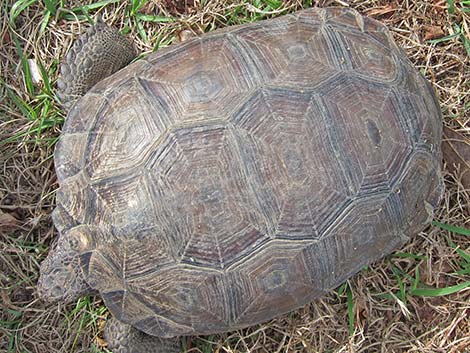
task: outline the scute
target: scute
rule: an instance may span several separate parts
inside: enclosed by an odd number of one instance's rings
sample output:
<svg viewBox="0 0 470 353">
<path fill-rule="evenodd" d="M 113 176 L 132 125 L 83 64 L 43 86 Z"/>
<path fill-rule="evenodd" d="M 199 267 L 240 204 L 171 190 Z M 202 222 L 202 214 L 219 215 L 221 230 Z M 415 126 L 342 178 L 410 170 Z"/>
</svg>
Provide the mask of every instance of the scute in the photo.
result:
<svg viewBox="0 0 470 353">
<path fill-rule="evenodd" d="M 92 127 L 92 131 L 89 135 L 85 157 L 86 170 L 91 179 L 97 180 L 124 173 L 129 170 L 136 169 L 143 161 L 151 147 L 166 130 L 166 125 L 154 117 L 154 108 L 137 79 L 131 79 L 119 86 L 119 90 L 111 92 L 107 97 L 106 102 L 98 112 L 96 120 Z"/>
<path fill-rule="evenodd" d="M 335 59 L 333 51 L 327 37 L 322 30 L 322 22 L 309 22 L 298 20 L 293 17 L 286 17 L 283 22 L 271 22 L 262 26 L 241 28 L 233 33 L 234 40 L 238 43 L 247 60 L 252 61 L 253 75 L 257 80 L 267 85 L 278 87 L 307 88 L 312 88 L 334 74 L 335 68 Z"/>
<path fill-rule="evenodd" d="M 259 211 L 256 198 L 248 180 L 249 172 L 244 165 L 243 158 L 240 154 L 238 143 L 228 127 L 217 124 L 208 124 L 204 126 L 174 130 L 170 137 L 175 143 L 162 144 L 162 148 L 168 148 L 172 151 L 160 151 L 149 161 L 151 166 L 149 174 L 153 180 L 152 189 L 154 201 L 158 208 L 156 219 L 172 242 L 175 255 L 180 257 L 182 262 L 222 269 L 259 243 L 269 239 L 267 232 L 267 222 Z M 168 173 L 159 173 L 165 169 Z"/>
<path fill-rule="evenodd" d="M 398 72 L 395 55 L 390 49 L 376 42 L 372 38 L 359 34 L 339 32 L 338 35 L 345 44 L 349 55 L 349 60 L 352 68 L 357 74 L 372 80 L 376 80 L 380 82 L 387 81 L 392 81 L 397 78 Z"/>
<path fill-rule="evenodd" d="M 92 183 L 91 187 L 94 191 L 101 202 L 105 204 L 113 220 L 111 224 L 116 235 L 139 237 L 150 230 L 159 234 L 161 228 L 155 218 L 155 210 L 149 189 L 152 187 L 146 173 L 135 171 L 118 177 L 111 177 L 97 181 Z M 143 210 L 142 205 L 147 205 Z"/>
<path fill-rule="evenodd" d="M 410 153 L 411 147 L 407 144 L 404 112 L 400 109 L 403 104 L 400 98 L 393 95 L 389 85 L 377 84 L 354 77 L 343 76 L 319 89 L 324 109 L 330 118 L 329 125 L 329 136 L 343 170 L 347 170 L 349 194 L 353 196 L 366 191 L 373 192 L 390 188 L 394 176 L 398 175 L 403 162 Z"/>
<path fill-rule="evenodd" d="M 225 29 L 154 53 L 96 85 L 70 112 L 55 156 L 60 186 L 54 220 L 61 234 L 85 229 L 89 237 L 80 259 L 88 284 L 100 292 L 113 315 L 147 333 L 163 337 L 221 332 L 253 325 L 303 305 L 337 285 L 374 260 L 392 251 L 427 225 L 443 191 L 440 164 L 441 115 L 433 91 L 396 46 L 384 26 L 349 9 L 310 9 L 272 20 Z"/>
<path fill-rule="evenodd" d="M 249 181 L 260 205 L 260 209 L 269 221 L 268 226 L 271 236 L 289 238 L 317 238 L 323 222 L 329 213 L 334 212 L 348 197 L 346 176 L 337 161 L 334 151 L 328 140 L 328 121 L 323 120 L 321 108 L 318 104 L 319 97 L 314 92 L 300 92 L 287 89 L 265 89 L 252 96 L 240 110 L 235 113 L 231 119 L 237 135 L 241 141 L 240 148 L 250 177 Z"/>
<path fill-rule="evenodd" d="M 242 102 L 258 82 L 253 78 L 256 77 L 240 53 L 239 46 L 227 36 L 220 36 L 207 39 L 197 39 L 183 45 L 178 49 L 160 57 L 151 67 L 138 74 L 147 95 L 151 97 L 157 107 L 156 114 L 165 115 L 161 119 L 169 120 L 177 124 L 189 123 L 210 118 L 221 119 L 228 115 L 238 102 Z"/>
</svg>

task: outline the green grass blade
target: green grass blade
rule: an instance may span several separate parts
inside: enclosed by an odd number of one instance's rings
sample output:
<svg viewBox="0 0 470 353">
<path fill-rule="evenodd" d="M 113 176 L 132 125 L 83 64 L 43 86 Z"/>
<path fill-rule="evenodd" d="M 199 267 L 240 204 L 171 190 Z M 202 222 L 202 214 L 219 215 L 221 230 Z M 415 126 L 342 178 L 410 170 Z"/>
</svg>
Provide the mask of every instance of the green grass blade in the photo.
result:
<svg viewBox="0 0 470 353">
<path fill-rule="evenodd" d="M 467 281 L 456 285 L 443 288 L 417 288 L 413 290 L 410 291 L 410 294 L 414 296 L 431 297 L 435 297 L 444 296 L 456 293 L 461 291 L 467 288 L 470 288 L 470 281 Z"/>
<path fill-rule="evenodd" d="M 213 351 L 212 344 L 209 342 L 205 342 L 202 348 L 201 348 L 203 353 L 212 353 Z M 208 336 L 208 341 L 214 340 L 214 336 L 210 336 L 209 338 Z"/>
<path fill-rule="evenodd" d="M 174 22 L 176 19 L 173 17 L 169 17 L 153 15 L 148 15 L 140 13 L 136 13 L 135 16 L 138 20 L 146 22 L 163 23 Z"/>
<path fill-rule="evenodd" d="M 397 280 L 399 287 L 399 294 L 397 294 L 397 295 L 402 302 L 406 304 L 406 295 L 405 286 L 402 278 L 403 272 L 395 266 L 393 265 L 392 264 L 391 269 L 395 276 Z"/>
<path fill-rule="evenodd" d="M 416 290 L 418 286 L 420 280 L 420 276 L 419 269 L 417 266 L 415 269 L 415 277 L 412 284 L 411 291 Z"/>
<path fill-rule="evenodd" d="M 147 3 L 147 0 L 132 0 L 131 3 L 131 13 L 132 15 L 136 15 L 139 10 Z"/>
<path fill-rule="evenodd" d="M 466 268 L 455 272 L 456 275 L 466 275 L 470 274 L 470 267 L 468 268 Z"/>
<path fill-rule="evenodd" d="M 435 39 L 429 40 L 426 42 L 432 44 L 437 44 L 443 42 L 448 41 L 454 38 L 456 38 L 460 36 L 460 31 L 459 33 L 455 33 L 450 35 Z"/>
<path fill-rule="evenodd" d="M 50 84 L 49 75 L 48 73 L 42 64 L 40 60 L 37 61 L 37 62 L 41 75 L 44 85 L 44 91 L 45 91 L 47 95 L 52 96 L 52 89 Z"/>
<path fill-rule="evenodd" d="M 453 0 L 445 0 L 447 1 L 448 9 L 448 13 L 452 15 L 453 13 L 454 15 L 455 9 L 455 5 Z"/>
<path fill-rule="evenodd" d="M 432 224 L 441 228 L 449 231 L 455 233 L 467 236 L 470 236 L 470 229 L 463 228 L 451 225 L 450 225 L 436 221 L 433 221 Z"/>
<path fill-rule="evenodd" d="M 467 57 L 468 55 L 470 58 L 470 40 L 466 38 L 464 34 L 462 33 L 460 33 L 459 37 L 460 39 L 463 43 L 467 53 Z"/>
<path fill-rule="evenodd" d="M 100 9 L 110 4 L 118 3 L 121 0 L 103 0 L 91 4 L 79 6 L 72 9 L 73 12 L 78 12 L 87 13 L 94 10 Z"/>
<path fill-rule="evenodd" d="M 339 286 L 336 291 L 338 296 L 342 296 L 345 292 L 346 290 L 347 282 L 345 282 Z"/>
<path fill-rule="evenodd" d="M 16 49 L 17 53 L 20 58 L 20 60 L 26 87 L 28 92 L 31 96 L 35 96 L 35 92 L 34 85 L 28 61 L 24 53 L 20 43 L 16 35 L 14 33 L 12 37 L 15 44 Z"/>
<path fill-rule="evenodd" d="M 277 0 L 263 0 L 263 2 L 274 10 L 277 10 L 282 4 L 282 2 Z"/>
<path fill-rule="evenodd" d="M 48 12 L 49 11 L 54 17 L 56 14 L 58 5 L 58 1 L 56 0 L 43 0 L 44 2 L 44 4 Z"/>
<path fill-rule="evenodd" d="M 466 263 L 470 263 L 470 254 L 467 253 L 463 250 L 457 247 L 454 248 L 458 255 L 463 258 Z"/>
<path fill-rule="evenodd" d="M 13 92 L 9 87 L 5 86 L 8 95 L 13 102 L 22 113 L 28 120 L 32 121 L 37 119 L 37 115 L 33 108 L 32 108 L 20 97 Z"/>
<path fill-rule="evenodd" d="M 15 28 L 15 23 L 18 16 L 27 8 L 36 2 L 38 0 L 19 0 L 21 1 L 16 1 L 12 6 L 10 10 L 9 22 L 12 27 Z"/>
<path fill-rule="evenodd" d="M 449 246 L 456 251 L 457 254 L 464 260 L 466 264 L 470 264 L 470 254 L 467 254 L 464 250 L 460 249 L 458 245 L 451 240 L 448 236 L 444 235 L 444 236 L 446 239 Z"/>
<path fill-rule="evenodd" d="M 353 295 L 351 287 L 349 283 L 347 285 L 347 289 L 346 293 L 347 297 L 348 313 L 349 329 L 349 334 L 351 337 L 354 333 L 355 324 L 354 311 Z"/>
<path fill-rule="evenodd" d="M 409 253 L 398 252 L 391 255 L 392 258 L 407 258 L 417 260 L 426 260 L 427 258 L 427 256 L 422 255 L 418 255 L 410 253 Z"/>
<path fill-rule="evenodd" d="M 46 28 L 49 23 L 51 15 L 51 12 L 47 10 L 46 10 L 43 18 L 41 22 L 41 25 L 39 31 L 42 35 L 45 32 Z"/>
<path fill-rule="evenodd" d="M 140 3 L 140 0 L 131 0 L 131 8 L 130 8 L 132 16 L 133 14 L 134 16 L 137 11 L 138 11 Z"/>
<path fill-rule="evenodd" d="M 146 44 L 148 42 L 148 38 L 144 28 L 143 27 L 142 23 L 136 18 L 136 23 L 137 31 L 139 35 Z"/>
</svg>

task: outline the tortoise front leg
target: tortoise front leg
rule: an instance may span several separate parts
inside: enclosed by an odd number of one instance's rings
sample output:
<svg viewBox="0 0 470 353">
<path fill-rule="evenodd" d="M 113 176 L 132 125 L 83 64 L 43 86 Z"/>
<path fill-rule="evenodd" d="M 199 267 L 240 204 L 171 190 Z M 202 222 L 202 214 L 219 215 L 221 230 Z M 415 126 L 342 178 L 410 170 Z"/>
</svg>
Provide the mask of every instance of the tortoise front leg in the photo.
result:
<svg viewBox="0 0 470 353">
<path fill-rule="evenodd" d="M 104 333 L 105 339 L 108 344 L 108 348 L 114 353 L 179 353 L 181 349 L 180 337 L 170 338 L 162 338 L 148 335 L 127 324 L 121 322 L 113 317 L 107 322 Z"/>
</svg>

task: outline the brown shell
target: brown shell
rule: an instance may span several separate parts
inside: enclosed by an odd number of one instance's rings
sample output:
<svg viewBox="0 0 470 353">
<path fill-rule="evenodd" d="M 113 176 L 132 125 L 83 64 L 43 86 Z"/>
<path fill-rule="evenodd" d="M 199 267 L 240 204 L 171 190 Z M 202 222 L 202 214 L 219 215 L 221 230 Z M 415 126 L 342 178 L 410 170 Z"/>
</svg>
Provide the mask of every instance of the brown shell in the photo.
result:
<svg viewBox="0 0 470 353">
<path fill-rule="evenodd" d="M 112 314 L 147 333 L 160 336 L 203 334 L 231 330 L 258 323 L 301 306 L 341 283 L 371 261 L 387 254 L 425 227 L 441 194 L 440 160 L 441 114 L 431 87 L 398 49 L 384 26 L 349 9 L 311 9 L 275 19 L 231 28 L 164 49 L 128 67 L 94 87 L 69 113 L 55 156 L 60 188 L 54 220 L 62 235 L 80 234 L 81 261 L 90 286 L 99 290 Z"/>
</svg>

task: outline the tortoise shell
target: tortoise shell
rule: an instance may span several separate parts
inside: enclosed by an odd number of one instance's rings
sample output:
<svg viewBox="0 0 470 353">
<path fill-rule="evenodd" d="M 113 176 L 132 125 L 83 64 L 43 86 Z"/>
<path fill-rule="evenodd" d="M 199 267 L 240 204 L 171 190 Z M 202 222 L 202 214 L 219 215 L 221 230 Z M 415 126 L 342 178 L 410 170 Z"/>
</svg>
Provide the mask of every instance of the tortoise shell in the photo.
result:
<svg viewBox="0 0 470 353">
<path fill-rule="evenodd" d="M 275 19 L 230 28 L 160 50 L 131 65 L 97 85 L 71 109 L 54 156 L 60 188 L 53 220 L 59 231 L 73 239 L 80 252 L 83 271 L 90 286 L 99 291 L 110 311 L 119 319 L 151 335 L 166 337 L 227 331 L 259 323 L 303 305 L 330 290 L 368 264 L 397 248 L 428 223 L 442 191 L 440 169 L 441 112 L 431 87 L 400 51 L 383 25 L 348 9 L 309 9 Z"/>
</svg>

